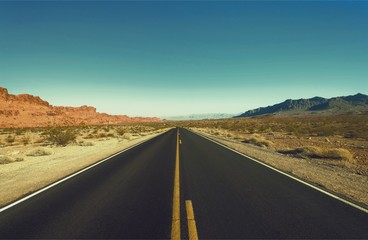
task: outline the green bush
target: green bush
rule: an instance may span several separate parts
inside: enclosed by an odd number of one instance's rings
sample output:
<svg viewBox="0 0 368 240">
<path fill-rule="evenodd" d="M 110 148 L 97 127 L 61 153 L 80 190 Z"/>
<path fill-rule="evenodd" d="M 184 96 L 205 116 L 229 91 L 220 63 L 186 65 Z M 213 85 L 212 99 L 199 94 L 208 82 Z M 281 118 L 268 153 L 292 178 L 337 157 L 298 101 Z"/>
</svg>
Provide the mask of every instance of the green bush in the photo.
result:
<svg viewBox="0 0 368 240">
<path fill-rule="evenodd" d="M 45 139 L 53 144 L 60 146 L 65 146 L 70 143 L 75 141 L 76 137 L 76 133 L 71 129 L 54 128 L 49 130 L 45 133 Z"/>
</svg>

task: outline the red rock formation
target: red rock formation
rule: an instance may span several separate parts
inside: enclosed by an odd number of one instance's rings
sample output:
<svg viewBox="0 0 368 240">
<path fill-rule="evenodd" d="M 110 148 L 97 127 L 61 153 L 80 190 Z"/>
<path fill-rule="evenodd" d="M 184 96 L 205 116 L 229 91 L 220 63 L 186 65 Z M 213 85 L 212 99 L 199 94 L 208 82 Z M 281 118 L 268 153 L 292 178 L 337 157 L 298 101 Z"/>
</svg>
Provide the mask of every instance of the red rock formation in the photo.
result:
<svg viewBox="0 0 368 240">
<path fill-rule="evenodd" d="M 96 108 L 89 106 L 73 107 L 53 106 L 39 97 L 27 94 L 23 94 L 17 95 L 9 94 L 7 89 L 0 87 L 0 128 L 28 127 L 64 126 L 92 125 L 121 124 L 139 122 L 157 122 L 162 121 L 158 118 L 131 118 L 125 115 L 109 115 L 105 113 L 100 113 L 96 111 Z"/>
</svg>

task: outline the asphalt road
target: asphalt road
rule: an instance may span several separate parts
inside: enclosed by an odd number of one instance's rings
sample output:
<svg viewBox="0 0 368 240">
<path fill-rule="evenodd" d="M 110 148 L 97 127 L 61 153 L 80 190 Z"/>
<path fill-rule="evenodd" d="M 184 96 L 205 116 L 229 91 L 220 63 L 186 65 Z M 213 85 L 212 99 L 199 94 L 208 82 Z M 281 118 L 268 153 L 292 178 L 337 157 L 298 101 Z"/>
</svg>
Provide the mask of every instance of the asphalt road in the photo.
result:
<svg viewBox="0 0 368 240">
<path fill-rule="evenodd" d="M 182 238 L 188 238 L 188 229 L 185 200 L 191 200 L 193 207 L 196 226 L 199 238 L 223 239 L 228 238 L 355 238 L 368 238 L 368 214 L 244 157 L 184 129 L 180 129 L 179 171 L 180 175 L 180 222 Z M 171 237 L 176 150 L 176 130 L 172 130 L 119 155 L 9 209 L 0 213 L 0 238 L 143 238 L 166 239 Z"/>
<path fill-rule="evenodd" d="M 368 239 L 368 214 L 339 201 L 307 186 L 218 145 L 186 130 L 181 130 L 180 160 L 181 168 L 181 191 L 184 198 L 192 200 L 199 238 L 273 238 L 350 238 L 363 238 Z"/>
<path fill-rule="evenodd" d="M 24 202 L 0 213 L 0 238 L 87 238 L 91 239 L 100 238 L 104 239 L 111 238 L 125 239 L 130 238 L 171 238 L 172 198 L 176 144 L 176 131 L 172 130 L 119 155 Z"/>
</svg>

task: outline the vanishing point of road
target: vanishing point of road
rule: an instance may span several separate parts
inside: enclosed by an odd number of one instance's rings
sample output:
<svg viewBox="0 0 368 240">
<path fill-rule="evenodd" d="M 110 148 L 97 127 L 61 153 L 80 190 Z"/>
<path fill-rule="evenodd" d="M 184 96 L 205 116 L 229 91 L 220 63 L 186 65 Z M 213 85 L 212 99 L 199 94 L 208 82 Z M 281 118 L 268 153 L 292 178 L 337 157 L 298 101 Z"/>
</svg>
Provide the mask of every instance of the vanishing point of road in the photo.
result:
<svg viewBox="0 0 368 240">
<path fill-rule="evenodd" d="M 213 142 L 186 129 L 173 129 L 132 148 L 122 152 L 95 166 L 63 181 L 11 206 L 0 209 L 0 238 L 31 238 L 36 239 L 67 238 L 170 239 L 207 239 L 288 238 L 368 238 L 368 213 L 334 198 L 326 194 Z"/>
</svg>

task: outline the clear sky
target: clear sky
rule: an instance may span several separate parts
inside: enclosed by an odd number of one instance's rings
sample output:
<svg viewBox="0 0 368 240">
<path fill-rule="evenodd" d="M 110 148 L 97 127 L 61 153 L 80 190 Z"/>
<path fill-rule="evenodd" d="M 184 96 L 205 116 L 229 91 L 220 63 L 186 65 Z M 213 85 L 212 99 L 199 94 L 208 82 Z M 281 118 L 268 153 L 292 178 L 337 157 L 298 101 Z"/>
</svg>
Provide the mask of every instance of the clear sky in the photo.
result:
<svg viewBox="0 0 368 240">
<path fill-rule="evenodd" d="M 132 116 L 164 116 L 200 113 L 239 113 L 257 107 L 270 105 L 290 98 L 329 97 L 368 92 L 368 1 L 120 1 L 0 1 L 0 86 L 8 88 L 12 94 L 27 93 L 40 96 L 54 105 L 80 106 L 85 104 L 96 106 L 98 111 L 113 114 L 126 114 Z"/>
</svg>

